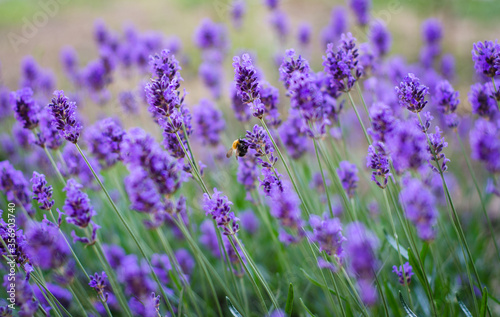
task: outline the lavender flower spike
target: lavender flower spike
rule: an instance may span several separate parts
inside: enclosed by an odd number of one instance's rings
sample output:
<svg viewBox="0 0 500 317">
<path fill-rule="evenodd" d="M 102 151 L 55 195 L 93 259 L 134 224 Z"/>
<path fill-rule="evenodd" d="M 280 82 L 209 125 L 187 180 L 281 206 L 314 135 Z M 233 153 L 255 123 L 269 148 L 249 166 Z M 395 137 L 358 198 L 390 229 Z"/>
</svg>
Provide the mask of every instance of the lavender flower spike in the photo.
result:
<svg viewBox="0 0 500 317">
<path fill-rule="evenodd" d="M 203 199 L 203 209 L 207 215 L 211 215 L 215 220 L 217 224 L 223 231 L 224 235 L 233 235 L 237 233 L 239 229 L 238 219 L 233 212 L 230 212 L 230 205 L 232 205 L 228 198 L 215 188 L 212 197 L 205 193 Z"/>
<path fill-rule="evenodd" d="M 414 274 L 412 268 L 413 267 L 407 261 L 403 266 L 397 267 L 398 266 L 393 266 L 393 272 L 397 274 L 399 278 L 399 283 L 402 285 L 409 285 L 411 282 L 411 278 Z M 404 275 L 403 273 L 404 270 Z"/>
<path fill-rule="evenodd" d="M 86 228 L 91 221 L 91 219 L 96 213 L 90 203 L 89 196 L 80 190 L 84 187 L 79 184 L 73 179 L 69 179 L 64 189 L 67 197 L 63 209 L 67 215 L 67 222 L 75 225 L 81 228 Z"/>
<path fill-rule="evenodd" d="M 357 183 L 359 180 L 357 166 L 347 161 L 343 161 L 339 163 L 339 167 L 337 170 L 338 175 L 341 181 L 343 187 L 347 194 L 349 198 L 353 198 L 355 189 L 357 188 Z"/>
<path fill-rule="evenodd" d="M 39 122 L 38 115 L 38 107 L 33 99 L 33 92 L 31 88 L 23 88 L 16 92 L 12 92 L 10 98 L 10 102 L 13 106 L 15 117 L 21 124 L 23 128 L 32 130 L 37 127 Z"/>
<path fill-rule="evenodd" d="M 399 102 L 400 105 L 407 108 L 410 111 L 416 113 L 421 112 L 428 102 L 429 101 L 425 101 L 425 96 L 429 94 L 429 88 L 426 86 L 420 83 L 420 81 L 413 73 L 409 73 L 403 80 L 400 84 L 399 87 L 395 87 L 395 90 L 398 96 Z"/>
<path fill-rule="evenodd" d="M 33 199 L 36 199 L 40 205 L 40 209 L 45 210 L 50 210 L 54 204 L 54 200 L 52 198 L 52 193 L 53 191 L 52 186 L 47 186 L 47 182 L 45 178 L 45 175 L 37 173 L 38 172 L 34 171 L 33 176 L 31 180 L 33 193 Z"/>
<path fill-rule="evenodd" d="M 233 65 L 235 73 L 234 79 L 236 84 L 236 90 L 243 103 L 245 103 L 251 107 L 254 117 L 263 118 L 265 107 L 260 100 L 260 92 L 261 88 L 259 82 L 257 71 L 253 65 L 251 58 L 248 54 L 244 54 L 240 57 L 236 55 L 233 59 Z"/>
<path fill-rule="evenodd" d="M 325 251 L 329 255 L 335 255 L 339 260 L 344 256 L 343 252 L 342 243 L 347 240 L 342 234 L 342 228 L 341 223 L 339 218 L 330 219 L 326 214 L 323 219 L 316 215 L 311 215 L 309 222 L 313 230 L 313 240 L 319 243 L 320 251 Z"/>
<path fill-rule="evenodd" d="M 477 73 L 490 77 L 495 77 L 497 70 L 494 65 L 500 60 L 500 45 L 496 40 L 495 42 L 489 41 L 485 41 L 483 42 L 478 42 L 473 44 L 472 55 L 472 59 Z"/>
<path fill-rule="evenodd" d="M 358 22 L 359 25 L 363 26 L 369 23 L 369 11 L 370 10 L 372 5 L 372 1 L 370 0 L 349 0 L 349 4 L 351 8 L 354 12 L 357 18 Z"/>
<path fill-rule="evenodd" d="M 75 102 L 69 101 L 69 98 L 64 95 L 64 91 L 55 91 L 53 100 L 48 106 L 53 118 L 52 124 L 59 130 L 59 134 L 68 141 L 72 143 L 76 144 L 79 138 L 82 127 L 81 123 L 77 120 L 76 115 L 76 111 L 77 107 Z"/>
</svg>

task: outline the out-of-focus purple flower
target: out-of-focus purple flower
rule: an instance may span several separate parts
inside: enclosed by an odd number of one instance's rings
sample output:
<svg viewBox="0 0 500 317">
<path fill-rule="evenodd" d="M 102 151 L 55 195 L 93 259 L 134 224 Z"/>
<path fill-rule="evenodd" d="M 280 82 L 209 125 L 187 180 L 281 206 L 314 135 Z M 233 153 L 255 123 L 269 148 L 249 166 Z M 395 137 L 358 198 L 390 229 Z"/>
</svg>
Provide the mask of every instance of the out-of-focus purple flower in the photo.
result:
<svg viewBox="0 0 500 317">
<path fill-rule="evenodd" d="M 203 210 L 215 220 L 219 228 L 223 230 L 224 235 L 233 235 L 237 233 L 239 229 L 239 219 L 230 211 L 231 209 L 232 202 L 229 201 L 228 198 L 215 188 L 212 197 L 205 193 L 203 199 Z"/>
<path fill-rule="evenodd" d="M 111 82 L 110 74 L 109 74 L 105 64 L 102 59 L 98 59 L 90 62 L 81 70 L 82 81 L 92 96 L 96 98 L 95 100 L 101 103 L 106 102 L 109 98 L 109 93 L 106 89 L 107 85 Z"/>
<path fill-rule="evenodd" d="M 114 118 L 106 118 L 97 122 L 86 130 L 85 138 L 89 145 L 89 149 L 94 156 L 107 167 L 113 166 L 117 161 L 121 159 L 120 154 L 121 149 L 120 146 L 125 134 L 120 122 Z"/>
<path fill-rule="evenodd" d="M 63 140 L 56 126 L 52 125 L 52 117 L 48 110 L 41 111 L 39 116 L 40 120 L 39 125 L 40 132 L 37 133 L 37 137 L 35 143 L 43 148 L 46 147 L 55 150 L 59 148 L 62 144 Z"/>
<path fill-rule="evenodd" d="M 397 173 L 400 174 L 408 169 L 412 169 L 417 170 L 425 164 L 430 158 L 429 153 L 427 150 L 427 142 L 425 134 L 421 131 L 414 122 L 400 121 L 396 125 L 393 133 L 388 136 L 386 145 L 392 158 L 394 167 Z"/>
<path fill-rule="evenodd" d="M 265 108 L 266 122 L 271 126 L 275 128 L 279 127 L 281 123 L 280 114 L 278 110 L 279 98 L 279 90 L 266 82 L 261 82 L 261 87 L 260 99 Z"/>
<path fill-rule="evenodd" d="M 369 20 L 369 12 L 372 6 L 372 1 L 370 0 L 348 0 L 350 8 L 351 8 L 356 16 L 358 24 L 362 26 L 364 26 L 368 24 Z"/>
<path fill-rule="evenodd" d="M 246 5 L 244 0 L 233 0 L 230 13 L 231 13 L 231 16 L 233 24 L 236 29 L 240 29 L 241 28 L 243 16 L 245 15 L 246 9 Z"/>
<path fill-rule="evenodd" d="M 442 56 L 441 63 L 441 74 L 448 80 L 453 81 L 455 78 L 455 59 L 453 55 L 451 54 L 445 54 Z"/>
<path fill-rule="evenodd" d="M 271 10 L 273 10 L 277 8 L 279 3 L 279 0 L 263 0 L 264 5 L 265 5 Z"/>
<path fill-rule="evenodd" d="M 70 251 L 57 226 L 45 219 L 40 223 L 35 223 L 26 231 L 27 249 L 26 251 L 32 263 L 45 270 L 52 269 L 56 270 L 65 264 L 70 254 Z"/>
<path fill-rule="evenodd" d="M 69 179 L 64 189 L 66 192 L 66 199 L 63 208 L 67 216 L 66 219 L 68 223 L 71 223 L 81 228 L 86 228 L 90 223 L 92 218 L 96 213 L 90 203 L 90 200 L 87 194 L 82 191 L 83 186 L 79 184 L 73 179 Z"/>
<path fill-rule="evenodd" d="M 371 284 L 378 266 L 378 262 L 375 253 L 379 244 L 378 238 L 361 223 L 355 222 L 348 225 L 345 230 L 347 240 L 345 246 L 345 250 L 346 258 L 349 258 L 349 267 L 353 275 L 356 277 L 361 298 L 364 304 L 368 306 L 375 305 L 377 298 L 375 287 Z"/>
<path fill-rule="evenodd" d="M 253 149 L 248 149 L 247 154 L 243 157 L 241 157 L 238 161 L 237 181 L 245 187 L 248 192 L 253 190 L 256 188 L 256 184 L 259 175 L 258 164 L 256 155 L 256 151 Z"/>
<path fill-rule="evenodd" d="M 244 230 L 249 233 L 251 234 L 255 234 L 259 228 L 260 222 L 259 220 L 253 211 L 250 210 L 242 212 L 239 216 L 240 216 L 241 224 Z"/>
<path fill-rule="evenodd" d="M 32 194 L 29 189 L 29 184 L 25 178 L 21 171 L 16 170 L 9 161 L 2 161 L 0 164 L 0 189 L 7 197 L 8 201 L 13 202 L 17 205 L 23 206 L 25 208 L 29 215 L 34 215 L 34 211 L 31 205 L 31 200 Z"/>
<path fill-rule="evenodd" d="M 35 139 L 34 135 L 30 130 L 23 128 L 20 124 L 16 122 L 13 126 L 12 129 L 12 135 L 14 139 L 17 144 L 17 146 L 25 150 L 33 150 L 32 145 L 33 143 L 37 143 L 38 141 L 39 140 Z"/>
<path fill-rule="evenodd" d="M 406 107 L 410 111 L 416 113 L 421 112 L 428 102 L 425 100 L 425 96 L 429 94 L 429 88 L 421 83 L 419 79 L 412 73 L 408 73 L 408 74 L 399 85 L 399 87 L 395 87 L 395 90 L 398 96 L 399 103 L 402 107 Z"/>
<path fill-rule="evenodd" d="M 153 180 L 149 178 L 147 173 L 141 167 L 135 167 L 125 179 L 125 187 L 131 202 L 130 208 L 139 212 L 150 213 L 152 214 L 164 211 L 164 206 L 161 199 L 161 196 Z"/>
<path fill-rule="evenodd" d="M 12 108 L 10 102 L 10 94 L 9 90 L 5 87 L 0 86 L 0 121 L 10 116 L 11 110 Z"/>
<path fill-rule="evenodd" d="M 392 43 L 392 39 L 391 35 L 386 26 L 381 20 L 376 20 L 371 26 L 369 36 L 370 42 L 376 54 L 381 57 L 386 55 L 389 51 L 391 47 Z"/>
<path fill-rule="evenodd" d="M 279 69 L 280 75 L 280 80 L 288 91 L 292 82 L 292 77 L 295 72 L 303 73 L 307 74 L 310 73 L 310 69 L 308 61 L 300 55 L 296 56 L 295 52 L 292 48 L 286 51 L 286 52 L 282 62 Z"/>
<path fill-rule="evenodd" d="M 125 252 L 120 246 L 116 245 L 104 245 L 103 248 L 107 259 L 111 267 L 115 270 L 117 270 L 121 265 L 125 256 L 126 256 Z"/>
<path fill-rule="evenodd" d="M 397 266 L 393 266 L 393 268 L 392 272 L 396 273 L 399 278 L 399 283 L 402 285 L 409 285 L 411 282 L 411 278 L 414 274 L 412 268 L 412 266 L 408 263 L 410 262 L 407 262 L 402 265 L 404 266 L 399 266 L 399 269 Z"/>
<path fill-rule="evenodd" d="M 78 84 L 81 80 L 81 76 L 79 68 L 79 62 L 77 53 L 74 48 L 70 46 L 66 46 L 61 50 L 60 54 L 60 58 L 63 69 L 66 75 L 74 84 Z"/>
<path fill-rule="evenodd" d="M 50 210 L 54 204 L 54 200 L 52 198 L 52 193 L 53 191 L 52 186 L 48 185 L 44 175 L 38 173 L 34 170 L 32 179 L 30 180 L 32 184 L 33 198 L 40 204 L 39 208 L 43 210 Z"/>
<path fill-rule="evenodd" d="M 205 61 L 200 64 L 199 71 L 199 75 L 205 85 L 209 88 L 212 95 L 215 99 L 219 99 L 221 95 L 222 90 L 223 74 L 224 72 L 221 63 L 210 61 Z"/>
<path fill-rule="evenodd" d="M 163 144 L 168 153 L 172 156 L 176 158 L 183 158 L 185 155 L 185 149 L 187 149 L 187 142 L 186 138 L 191 135 L 193 131 L 191 123 L 191 114 L 189 110 L 186 106 L 183 105 L 171 116 L 172 124 L 168 122 L 164 122 L 162 127 L 164 131 L 163 134 L 164 139 Z M 186 130 L 187 135 L 181 130 L 183 123 Z M 183 145 L 182 147 L 178 139 L 178 135 L 180 138 Z M 176 136 L 176 131 L 178 131 Z"/>
<path fill-rule="evenodd" d="M 143 300 L 153 292 L 155 288 L 155 284 L 149 276 L 150 270 L 148 265 L 144 262 L 139 263 L 138 258 L 134 255 L 128 255 L 123 258 L 122 264 L 118 270 L 117 275 L 120 281 L 125 284 L 125 290 L 127 294 L 132 295 L 137 298 Z"/>
<path fill-rule="evenodd" d="M 285 42 L 289 32 L 289 25 L 288 16 L 282 11 L 278 9 L 276 9 L 271 13 L 271 17 L 270 22 L 271 24 L 278 36 L 280 41 Z"/>
<path fill-rule="evenodd" d="M 320 248 L 320 252 L 324 251 L 330 256 L 334 255 L 338 258 L 339 262 L 344 256 L 342 245 L 346 238 L 342 234 L 342 225 L 339 218 L 335 218 L 331 219 L 326 215 L 322 218 L 317 215 L 311 215 L 309 221 L 310 224 L 313 230 L 312 240 L 318 243 Z"/>
<path fill-rule="evenodd" d="M 17 272 L 14 276 L 13 281 L 9 279 L 11 277 L 8 275 L 4 275 L 4 283 L 2 284 L 6 289 L 10 289 L 12 284 L 14 284 L 14 287 L 12 287 L 15 291 L 15 303 L 17 314 L 22 317 L 34 316 L 38 309 L 39 302 L 35 299 L 33 290 L 27 279 L 21 274 Z"/>
<path fill-rule="evenodd" d="M 350 32 L 346 34 L 342 34 L 340 43 L 335 51 L 333 43 L 328 44 L 325 56 L 323 56 L 323 64 L 325 73 L 330 77 L 330 85 L 334 86 L 343 91 L 347 91 L 351 89 L 356 81 L 356 79 L 353 74 L 354 70 L 355 74 L 358 78 L 362 75 L 362 70 L 358 64 L 358 51 L 356 47 L 356 40 Z"/>
<path fill-rule="evenodd" d="M 270 210 L 271 215 L 279 220 L 281 225 L 285 227 L 289 228 L 293 230 L 299 230 L 302 225 L 301 212 L 300 207 L 300 201 L 298 197 L 294 191 L 289 188 L 288 184 L 284 184 L 282 189 L 276 186 L 271 189 L 270 196 L 271 199 Z"/>
<path fill-rule="evenodd" d="M 332 10 L 329 24 L 322 30 L 321 35 L 323 46 L 325 49 L 329 43 L 334 43 L 338 41 L 343 33 L 347 31 L 348 24 L 347 19 L 348 14 L 343 6 L 337 6 Z"/>
<path fill-rule="evenodd" d="M 54 91 L 54 97 L 48 107 L 52 115 L 53 119 L 52 123 L 59 131 L 60 135 L 68 141 L 76 144 L 80 135 L 82 129 L 82 125 L 78 120 L 76 116 L 76 111 L 77 107 L 75 102 L 69 101 L 69 98 L 64 95 L 64 91 Z"/>
<path fill-rule="evenodd" d="M 235 84 L 233 83 L 230 88 L 231 106 L 237 120 L 242 122 L 246 122 L 250 120 L 251 116 L 252 117 L 250 108 L 243 102 L 242 101 L 239 95 Z"/>
<path fill-rule="evenodd" d="M 422 25 L 422 36 L 427 45 L 432 45 L 437 43 L 441 40 L 443 31 L 442 30 L 442 25 L 440 21 L 438 19 L 434 18 L 430 18 L 426 20 L 425 20 Z"/>
<path fill-rule="evenodd" d="M 200 229 L 201 233 L 199 239 L 200 243 L 207 247 L 210 250 L 214 257 L 220 257 L 220 250 L 216 230 L 213 223 L 210 219 L 205 219 L 200 225 Z"/>
<path fill-rule="evenodd" d="M 34 90 L 37 88 L 38 81 L 40 77 L 41 70 L 40 67 L 36 61 L 32 56 L 25 56 L 21 62 L 21 74 L 20 87 L 25 88 L 30 88 Z"/>
<path fill-rule="evenodd" d="M 418 236 L 423 240 L 428 241 L 434 240 L 436 232 L 434 227 L 437 221 L 438 212 L 435 206 L 435 198 L 430 191 L 419 179 L 408 177 L 403 178 L 401 191 L 399 197 L 401 203 L 404 208 L 406 217 L 416 226 Z"/>
<path fill-rule="evenodd" d="M 57 163 L 58 168 L 63 176 L 68 177 L 78 177 L 81 183 L 86 187 L 90 187 L 95 190 L 97 190 L 98 186 L 92 173 L 90 169 L 87 165 L 82 157 L 75 147 L 71 144 L 67 144 L 63 149 L 62 153 L 63 161 Z M 88 157 L 88 159 L 95 172 L 99 175 L 100 171 L 100 165 L 98 161 L 93 157 Z"/>
<path fill-rule="evenodd" d="M 108 297 L 108 293 L 104 291 L 108 284 L 108 279 L 106 273 L 103 271 L 100 276 L 97 272 L 90 276 L 90 282 L 87 284 L 91 287 L 96 291 L 98 295 L 103 301 L 107 301 Z"/>
<path fill-rule="evenodd" d="M 138 106 L 137 101 L 133 92 L 131 91 L 124 91 L 119 93 L 118 98 L 120 105 L 125 112 L 131 114 L 137 114 L 139 110 Z"/>
<path fill-rule="evenodd" d="M 337 172 L 343 187 L 347 194 L 348 198 L 353 198 L 358 181 L 359 181 L 358 172 L 356 165 L 351 163 L 347 161 L 340 161 L 338 169 L 337 167 Z"/>
<path fill-rule="evenodd" d="M 28 275 L 33 269 L 29 263 L 30 261 L 27 251 L 28 247 L 28 243 L 26 237 L 23 233 L 23 230 L 19 228 L 16 224 L 12 225 L 7 223 L 0 217 L 0 238 L 3 239 L 3 243 L 0 244 L 0 250 L 2 255 L 12 257 L 14 261 L 25 269 Z M 0 215 L 1 217 L 4 211 L 0 210 Z M 6 250 L 4 246 L 8 246 Z"/>
<path fill-rule="evenodd" d="M 247 104 L 252 109 L 252 113 L 255 117 L 262 118 L 265 108 L 260 99 L 260 92 L 261 88 L 260 86 L 256 68 L 254 67 L 251 59 L 248 54 L 244 54 L 240 57 L 236 55 L 233 59 L 233 66 L 235 73 L 234 79 L 237 93 L 243 103 Z"/>
<path fill-rule="evenodd" d="M 181 249 L 176 250 L 174 254 L 182 272 L 184 275 L 185 280 L 189 281 L 189 278 L 195 266 L 195 262 L 191 254 L 185 249 Z"/>
<path fill-rule="evenodd" d="M 39 108 L 33 98 L 33 93 L 32 89 L 27 87 L 11 93 L 10 102 L 12 105 L 16 120 L 18 120 L 25 129 L 33 129 L 37 127 L 39 122 L 38 116 Z"/>
<path fill-rule="evenodd" d="M 206 18 L 202 20 L 202 21 L 195 32 L 194 37 L 194 41 L 197 46 L 201 49 L 205 50 L 210 49 L 215 49 L 221 51 L 225 51 L 228 46 L 228 42 L 227 31 L 226 27 L 222 24 L 212 22 L 210 19 Z"/>
<path fill-rule="evenodd" d="M 390 172 L 390 167 L 389 158 L 387 153 L 383 142 L 376 142 L 368 147 L 367 167 L 373 170 L 372 173 L 371 180 L 375 182 L 379 187 L 383 189 L 387 186 L 388 178 L 393 176 Z"/>
<path fill-rule="evenodd" d="M 444 81 L 440 81 L 436 87 L 436 90 L 434 98 L 440 112 L 444 114 L 449 114 L 455 112 L 460 101 L 459 98 L 459 92 L 454 90 L 451 84 L 446 80 L 442 80 Z"/>
<path fill-rule="evenodd" d="M 298 159 L 304 155 L 307 152 L 308 148 L 307 136 L 302 132 L 303 121 L 297 112 L 296 114 L 290 114 L 287 120 L 281 125 L 279 129 L 279 133 L 284 144 L 290 156 L 294 159 Z"/>
<path fill-rule="evenodd" d="M 172 270 L 172 265 L 171 265 L 169 257 L 165 254 L 153 254 L 151 258 L 151 264 L 155 273 L 158 277 L 161 282 L 165 284 L 169 283 L 169 271 Z"/>
<path fill-rule="evenodd" d="M 201 99 L 199 105 L 193 109 L 193 119 L 195 127 L 195 133 L 201 140 L 202 144 L 206 145 L 215 146 L 219 144 L 220 140 L 220 134 L 225 128 L 225 123 L 222 112 L 220 110 L 216 109 L 214 104 L 207 99 Z"/>
<path fill-rule="evenodd" d="M 472 158 L 480 161 L 484 163 L 487 170 L 494 174 L 500 172 L 500 129 L 493 123 L 484 119 L 478 119 L 470 133 L 470 144 L 472 152 Z"/>
<path fill-rule="evenodd" d="M 378 141 L 385 142 L 387 136 L 393 132 L 395 124 L 395 119 L 391 108 L 385 104 L 380 102 L 378 102 L 373 104 L 369 111 L 372 123 L 372 127 L 368 129 L 368 133 L 373 137 L 374 141 Z"/>
<path fill-rule="evenodd" d="M 312 29 L 310 24 L 308 23 L 303 23 L 299 26 L 298 30 L 297 39 L 298 37 L 298 42 L 304 47 L 308 47 L 311 40 L 311 37 Z"/>
<path fill-rule="evenodd" d="M 492 119 L 498 112 L 498 108 L 495 100 L 493 96 L 494 92 L 493 88 L 492 83 L 480 84 L 482 83 L 477 83 L 471 86 L 471 90 L 469 91 L 468 96 L 469 101 L 472 106 L 472 112 L 482 117 Z"/>
<path fill-rule="evenodd" d="M 472 55 L 472 61 L 473 59 L 475 69 L 478 74 L 484 75 L 489 77 L 493 77 L 496 75 L 497 71 L 495 64 L 500 58 L 500 45 L 496 40 L 495 42 L 489 41 L 485 41 L 483 42 L 478 42 L 473 44 Z"/>
</svg>

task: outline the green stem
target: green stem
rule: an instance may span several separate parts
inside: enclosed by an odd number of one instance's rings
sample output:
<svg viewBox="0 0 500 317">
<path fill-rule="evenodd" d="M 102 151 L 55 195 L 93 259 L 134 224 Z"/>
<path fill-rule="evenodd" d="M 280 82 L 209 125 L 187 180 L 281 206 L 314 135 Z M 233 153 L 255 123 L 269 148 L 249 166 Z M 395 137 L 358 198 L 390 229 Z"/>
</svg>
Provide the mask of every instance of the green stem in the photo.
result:
<svg viewBox="0 0 500 317">
<path fill-rule="evenodd" d="M 365 111 L 369 119 L 371 123 L 371 120 L 370 116 L 365 100 L 362 91 L 359 84 L 359 80 L 355 83 L 356 89 L 360 97 Z"/>
<path fill-rule="evenodd" d="M 350 92 L 347 92 L 347 94 L 350 100 L 352 106 L 354 110 L 358 120 L 361 126 L 365 137 L 369 145 L 371 145 L 371 140 L 368 134 L 363 122 L 355 104 L 352 97 Z"/>
<path fill-rule="evenodd" d="M 318 151 L 318 147 L 317 144 L 316 139 L 313 139 L 313 140 L 315 151 L 316 156 L 320 170 L 322 178 L 323 184 L 327 198 L 328 203 L 330 212 L 330 216 L 333 218 L 334 217 L 332 205 L 329 192 L 326 181 L 325 177 L 320 158 Z"/>
</svg>

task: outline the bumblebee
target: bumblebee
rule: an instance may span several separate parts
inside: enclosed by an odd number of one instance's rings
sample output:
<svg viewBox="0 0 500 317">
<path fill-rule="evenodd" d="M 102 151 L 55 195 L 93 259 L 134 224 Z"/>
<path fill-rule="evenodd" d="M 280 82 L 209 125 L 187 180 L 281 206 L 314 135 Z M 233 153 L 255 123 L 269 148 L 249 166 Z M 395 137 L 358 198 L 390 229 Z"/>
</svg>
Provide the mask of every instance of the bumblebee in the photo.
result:
<svg viewBox="0 0 500 317">
<path fill-rule="evenodd" d="M 233 142 L 232 146 L 229 150 L 226 155 L 227 158 L 230 158 L 233 154 L 234 152 L 236 158 L 245 156 L 247 154 L 249 145 L 247 141 L 243 139 L 238 139 Z"/>
</svg>

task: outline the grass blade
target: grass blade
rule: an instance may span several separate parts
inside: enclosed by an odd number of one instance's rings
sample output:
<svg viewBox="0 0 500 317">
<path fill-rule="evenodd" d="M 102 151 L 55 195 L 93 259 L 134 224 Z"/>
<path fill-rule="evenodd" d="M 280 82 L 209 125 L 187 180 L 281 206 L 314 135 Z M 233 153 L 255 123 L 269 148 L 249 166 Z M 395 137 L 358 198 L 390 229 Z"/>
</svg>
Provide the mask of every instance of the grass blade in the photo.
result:
<svg viewBox="0 0 500 317">
<path fill-rule="evenodd" d="M 485 317 L 488 310 L 487 303 L 488 293 L 486 287 L 484 287 L 483 292 L 483 297 L 481 302 L 480 315 L 481 317 Z"/>
<path fill-rule="evenodd" d="M 290 316 L 293 308 L 293 304 L 294 294 L 293 285 L 294 284 L 290 283 L 288 293 L 287 299 L 285 307 L 285 313 Z"/>
<path fill-rule="evenodd" d="M 315 317 L 315 316 L 307 307 L 304 303 L 302 299 L 303 298 L 299 298 L 301 303 L 303 307 L 306 311 L 311 317 Z"/>
<path fill-rule="evenodd" d="M 242 316 L 239 312 L 233 305 L 229 298 L 226 295 L 226 299 L 229 311 L 231 312 L 232 316 L 237 317 L 242 317 Z"/>
<path fill-rule="evenodd" d="M 458 303 L 461 309 L 467 317 L 471 317 L 473 316 L 466 306 L 461 300 L 458 295 L 457 293 L 456 298 Z"/>
<path fill-rule="evenodd" d="M 402 293 L 399 290 L 399 298 L 402 305 L 408 317 L 418 317 L 410 308 L 406 303 L 404 300 Z"/>
</svg>

